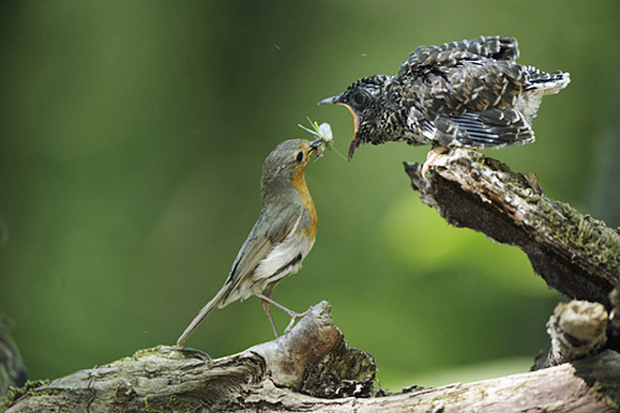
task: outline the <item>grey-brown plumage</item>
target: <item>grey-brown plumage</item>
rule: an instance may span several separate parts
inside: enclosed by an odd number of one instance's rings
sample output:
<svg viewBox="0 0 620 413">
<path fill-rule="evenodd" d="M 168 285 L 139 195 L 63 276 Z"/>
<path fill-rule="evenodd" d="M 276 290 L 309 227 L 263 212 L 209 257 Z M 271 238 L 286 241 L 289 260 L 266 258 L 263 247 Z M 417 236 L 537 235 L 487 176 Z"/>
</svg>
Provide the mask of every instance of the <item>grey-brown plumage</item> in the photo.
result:
<svg viewBox="0 0 620 413">
<path fill-rule="evenodd" d="M 347 107 L 354 117 L 355 130 L 349 151 L 349 160 L 358 146 L 365 143 L 382 144 L 388 141 L 405 141 L 411 145 L 486 147 L 499 147 L 524 144 L 535 141 L 531 123 L 544 95 L 556 93 L 570 83 L 569 73 L 556 72 L 548 74 L 533 67 L 514 63 L 519 54 L 516 38 L 491 36 L 427 47 L 418 47 L 401 66 L 397 76 L 377 75 L 361 79 L 350 85 L 346 91 L 336 96 L 322 100 L 319 104 L 337 104 Z"/>
<path fill-rule="evenodd" d="M 278 333 L 269 309 L 269 304 L 274 304 L 291 315 L 290 327 L 294 321 L 302 316 L 271 300 L 271 294 L 277 283 L 285 276 L 298 271 L 302 263 L 314 244 L 317 230 L 318 220 L 316 210 L 306 184 L 304 172 L 312 154 L 321 154 L 325 144 L 322 137 L 311 142 L 300 139 L 293 139 L 282 142 L 269 154 L 263 165 L 260 188 L 262 205 L 259 217 L 236 257 L 231 270 L 224 284 L 212 300 L 204 306 L 178 339 L 177 345 L 181 346 L 213 309 L 222 308 L 235 301 L 255 295 L 260 298 L 275 334 L 278 338 Z"/>
</svg>

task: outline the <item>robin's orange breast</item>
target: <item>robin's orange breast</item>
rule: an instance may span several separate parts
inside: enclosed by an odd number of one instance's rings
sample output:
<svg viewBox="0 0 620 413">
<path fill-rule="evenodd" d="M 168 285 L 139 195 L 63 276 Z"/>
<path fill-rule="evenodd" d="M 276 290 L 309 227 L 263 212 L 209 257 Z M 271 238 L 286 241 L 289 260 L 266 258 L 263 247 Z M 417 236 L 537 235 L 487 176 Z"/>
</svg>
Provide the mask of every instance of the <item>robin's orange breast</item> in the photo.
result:
<svg viewBox="0 0 620 413">
<path fill-rule="evenodd" d="M 301 202 L 305 207 L 310 217 L 311 223 L 308 227 L 303 229 L 310 240 L 315 240 L 318 224 L 318 218 L 314 203 L 305 181 L 304 167 L 300 167 L 294 174 L 291 183 L 301 196 Z"/>
</svg>

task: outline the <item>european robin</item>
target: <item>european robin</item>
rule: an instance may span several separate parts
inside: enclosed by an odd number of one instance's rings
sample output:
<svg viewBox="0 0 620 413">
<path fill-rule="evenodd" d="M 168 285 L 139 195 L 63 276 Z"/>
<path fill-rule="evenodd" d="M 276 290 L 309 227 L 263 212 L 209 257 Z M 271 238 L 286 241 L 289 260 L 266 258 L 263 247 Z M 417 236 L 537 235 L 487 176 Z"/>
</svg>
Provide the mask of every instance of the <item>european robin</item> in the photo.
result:
<svg viewBox="0 0 620 413">
<path fill-rule="evenodd" d="M 349 149 L 349 160 L 357 147 L 367 142 L 376 145 L 391 141 L 405 141 L 411 145 L 432 145 L 436 147 L 492 147 L 497 148 L 533 142 L 535 137 L 530 124 L 544 95 L 557 93 L 571 82 L 569 73 L 546 73 L 534 67 L 515 63 L 519 53 L 516 39 L 509 37 L 489 36 L 444 44 L 440 46 L 418 47 L 401 66 L 396 76 L 376 75 L 358 80 L 337 96 L 321 100 L 318 104 L 335 104 L 347 107 L 353 115 L 355 132 Z"/>
<path fill-rule="evenodd" d="M 300 139 L 283 141 L 269 155 L 262 166 L 261 189 L 262 208 L 258 219 L 238 253 L 228 277 L 222 287 L 212 300 L 205 305 L 179 338 L 176 345 L 181 346 L 197 327 L 214 308 L 221 308 L 237 300 L 242 300 L 254 295 L 261 299 L 263 307 L 268 317 L 276 337 L 278 333 L 269 309 L 269 304 L 273 304 L 291 315 L 291 322 L 287 328 L 291 327 L 295 320 L 303 316 L 292 311 L 272 300 L 271 294 L 278 281 L 287 275 L 299 271 L 302 262 L 314 244 L 317 230 L 317 213 L 306 184 L 304 172 L 312 153 L 320 155 L 324 144 L 322 138 L 310 142 Z"/>
</svg>

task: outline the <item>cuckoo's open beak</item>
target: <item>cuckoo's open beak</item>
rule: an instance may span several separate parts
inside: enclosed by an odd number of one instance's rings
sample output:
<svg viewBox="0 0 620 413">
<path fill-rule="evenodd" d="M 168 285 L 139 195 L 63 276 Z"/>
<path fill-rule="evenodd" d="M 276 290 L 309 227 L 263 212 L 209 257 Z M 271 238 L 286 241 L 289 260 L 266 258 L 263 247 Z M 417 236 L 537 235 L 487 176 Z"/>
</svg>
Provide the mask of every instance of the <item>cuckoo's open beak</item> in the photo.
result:
<svg viewBox="0 0 620 413">
<path fill-rule="evenodd" d="M 335 96 L 323 99 L 317 103 L 319 104 L 317 105 L 330 104 L 338 104 L 339 102 L 339 100 L 338 100 L 341 96 L 342 95 L 338 95 L 336 96 Z"/>
<path fill-rule="evenodd" d="M 345 107 L 349 110 L 353 117 L 354 123 L 354 132 L 352 140 L 350 146 L 348 156 L 349 161 L 351 160 L 356 149 L 360 145 L 359 141 L 356 141 L 356 136 L 358 131 L 359 123 L 360 119 L 358 114 L 354 111 L 352 107 L 342 102 L 341 98 L 342 94 L 332 97 L 326 98 L 318 102 L 319 105 L 328 104 L 333 104 Z"/>
</svg>

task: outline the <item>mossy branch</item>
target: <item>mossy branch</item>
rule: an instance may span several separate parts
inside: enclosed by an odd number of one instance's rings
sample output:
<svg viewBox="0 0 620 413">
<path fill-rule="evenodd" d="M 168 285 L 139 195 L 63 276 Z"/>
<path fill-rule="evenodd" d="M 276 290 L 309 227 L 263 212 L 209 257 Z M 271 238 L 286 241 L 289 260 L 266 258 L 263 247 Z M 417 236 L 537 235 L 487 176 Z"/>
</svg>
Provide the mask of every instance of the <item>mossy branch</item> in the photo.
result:
<svg viewBox="0 0 620 413">
<path fill-rule="evenodd" d="M 620 280 L 620 236 L 616 230 L 606 227 L 603 222 L 581 214 L 567 204 L 553 200 L 544 195 L 535 175 L 515 173 L 507 165 L 472 150 L 457 149 L 449 153 L 439 155 L 427 163 L 428 170 L 423 178 L 420 164 L 405 163 L 405 169 L 422 201 L 437 210 L 447 222 L 457 227 L 467 227 L 483 233 L 488 237 L 500 243 L 517 246 L 526 253 L 534 269 L 549 285 L 570 298 L 602 303 L 609 309 L 610 305 L 608 295 Z"/>
<path fill-rule="evenodd" d="M 609 351 L 595 357 L 538 371 L 469 384 L 457 384 L 431 389 L 423 389 L 415 386 L 398 393 L 389 394 L 374 384 L 375 365 L 371 355 L 347 346 L 339 329 L 333 325 L 326 302 L 313 307 L 290 333 L 276 340 L 258 345 L 238 354 L 213 360 L 200 351 L 176 347 L 162 346 L 140 351 L 133 355 L 103 366 L 81 371 L 53 381 L 30 386 L 25 392 L 15 392 L 7 413 L 62 411 L 66 413 L 79 412 L 221 412 L 247 412 L 251 411 L 272 412 L 326 411 L 335 412 L 389 412 L 540 411 L 553 407 L 553 412 L 572 412 L 576 411 L 601 412 L 613 411 L 619 397 L 620 359 L 617 353 Z"/>
<path fill-rule="evenodd" d="M 599 302 L 606 306 L 574 302 L 557 308 L 548 325 L 552 340 L 552 349 L 538 367 L 564 363 L 537 371 L 464 385 L 458 384 L 432 389 L 411 388 L 390 394 L 375 385 L 374 378 L 376 367 L 371 355 L 347 346 L 342 333 L 331 321 L 329 305 L 324 302 L 312 308 L 291 332 L 273 341 L 255 346 L 241 353 L 214 360 L 198 350 L 165 346 L 140 351 L 133 355 L 104 366 L 78 372 L 53 381 L 30 386 L 25 392 L 14 392 L 7 412 L 56 411 L 72 412 L 95 411 L 120 412 L 153 411 L 263 411 L 404 412 L 516 411 L 595 412 L 617 411 L 620 407 L 620 356 L 608 344 L 618 330 L 619 299 L 608 296 L 619 278 L 620 238 L 617 232 L 561 203 L 544 196 L 535 176 L 514 173 L 505 165 L 472 151 L 457 150 L 432 160 L 424 178 L 419 164 L 406 164 L 406 170 L 424 202 L 438 210 L 449 223 L 474 229 L 499 242 L 518 246 L 526 252 L 535 270 L 554 288 L 572 298 Z M 595 357 L 574 359 L 598 353 Z"/>
</svg>

